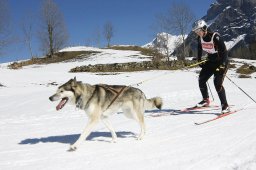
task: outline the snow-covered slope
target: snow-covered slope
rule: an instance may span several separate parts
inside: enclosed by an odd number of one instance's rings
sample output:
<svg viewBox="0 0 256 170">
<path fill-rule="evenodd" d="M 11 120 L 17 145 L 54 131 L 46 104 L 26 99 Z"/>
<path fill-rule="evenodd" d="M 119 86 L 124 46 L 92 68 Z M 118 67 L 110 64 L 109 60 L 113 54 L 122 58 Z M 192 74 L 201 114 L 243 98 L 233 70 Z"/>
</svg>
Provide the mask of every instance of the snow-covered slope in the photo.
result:
<svg viewBox="0 0 256 170">
<path fill-rule="evenodd" d="M 244 107 L 245 109 L 233 115 L 211 123 L 195 127 L 194 122 L 204 120 L 215 117 L 220 110 L 214 110 L 202 112 L 186 113 L 179 113 L 174 111 L 182 108 L 193 105 L 201 99 L 197 81 L 197 69 L 178 71 L 148 71 L 103 75 L 88 73 L 68 73 L 69 69 L 79 65 L 92 64 L 149 60 L 146 56 L 142 56 L 134 51 L 100 50 L 102 52 L 81 61 L 60 63 L 45 65 L 35 65 L 26 67 L 20 70 L 8 70 L 5 63 L 0 65 L 0 83 L 6 87 L 0 87 L 0 170 L 7 170 L 61 170 L 65 169 L 116 170 L 140 170 L 145 169 L 160 170 L 164 169 L 183 170 L 256 170 L 256 105 L 234 85 L 226 79 L 224 83 L 228 100 L 234 109 Z M 87 118 L 84 112 L 67 105 L 60 111 L 54 110 L 57 103 L 49 101 L 48 97 L 54 93 L 58 86 L 50 85 L 53 81 L 60 85 L 75 76 L 81 81 L 92 84 L 101 83 L 131 85 L 148 79 L 152 79 L 136 87 L 141 89 L 148 98 L 156 96 L 162 97 L 164 102 L 163 110 L 173 114 L 160 117 L 152 117 L 151 114 L 158 114 L 157 110 L 145 112 L 145 119 L 147 132 L 145 137 L 142 141 L 138 141 L 134 138 L 139 132 L 139 126 L 135 121 L 127 119 L 121 114 L 116 114 L 110 118 L 117 133 L 118 137 L 117 143 L 110 143 L 111 139 L 110 132 L 101 124 L 95 127 L 92 133 L 76 152 L 67 152 L 69 145 L 75 141 L 85 126 Z M 230 70 L 227 75 L 255 99 L 256 98 L 255 79 L 238 79 L 234 71 Z M 214 95 L 214 104 L 220 104 L 211 79 L 209 83 Z M 247 61 L 255 65 L 255 61 Z"/>
</svg>

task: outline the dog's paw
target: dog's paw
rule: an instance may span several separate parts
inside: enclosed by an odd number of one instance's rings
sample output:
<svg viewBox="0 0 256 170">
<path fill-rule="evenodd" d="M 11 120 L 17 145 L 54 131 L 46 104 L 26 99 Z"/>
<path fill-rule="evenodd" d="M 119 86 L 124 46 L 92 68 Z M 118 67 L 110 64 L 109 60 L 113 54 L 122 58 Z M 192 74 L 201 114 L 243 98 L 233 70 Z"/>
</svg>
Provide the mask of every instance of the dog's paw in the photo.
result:
<svg viewBox="0 0 256 170">
<path fill-rule="evenodd" d="M 143 136 L 139 136 L 138 135 L 137 140 L 142 140 L 143 138 Z"/>
<path fill-rule="evenodd" d="M 113 139 L 112 138 L 111 143 L 117 143 L 117 139 Z"/>
<path fill-rule="evenodd" d="M 77 147 L 72 145 L 71 145 L 68 151 L 69 152 L 71 152 L 76 151 Z"/>
</svg>

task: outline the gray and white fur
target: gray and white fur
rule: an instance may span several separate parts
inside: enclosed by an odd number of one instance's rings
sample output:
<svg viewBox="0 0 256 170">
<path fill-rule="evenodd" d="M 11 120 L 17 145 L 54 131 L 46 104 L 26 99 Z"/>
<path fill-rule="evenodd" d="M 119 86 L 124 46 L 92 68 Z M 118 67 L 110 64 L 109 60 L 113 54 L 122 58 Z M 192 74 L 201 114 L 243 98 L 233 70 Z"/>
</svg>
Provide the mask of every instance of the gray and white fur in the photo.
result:
<svg viewBox="0 0 256 170">
<path fill-rule="evenodd" d="M 147 99 L 144 93 L 140 89 L 128 86 L 118 85 L 113 85 L 99 84 L 95 85 L 85 84 L 76 80 L 75 77 L 59 87 L 58 88 L 56 93 L 48 98 L 53 101 L 61 100 L 55 109 L 59 110 L 63 108 L 67 102 L 68 103 L 72 104 L 81 109 L 85 111 L 88 116 L 89 120 L 86 126 L 78 139 L 75 143 L 70 146 L 70 151 L 75 151 L 82 141 L 84 141 L 91 132 L 94 126 L 101 120 L 110 131 L 112 136 L 112 141 L 116 143 L 117 136 L 113 127 L 107 118 L 117 112 L 121 109 L 126 117 L 131 118 L 135 120 L 139 123 L 140 127 L 140 133 L 137 138 L 137 139 L 141 140 L 145 134 L 144 111 L 149 110 L 155 108 L 161 109 L 162 105 L 162 99 L 158 97 Z"/>
</svg>

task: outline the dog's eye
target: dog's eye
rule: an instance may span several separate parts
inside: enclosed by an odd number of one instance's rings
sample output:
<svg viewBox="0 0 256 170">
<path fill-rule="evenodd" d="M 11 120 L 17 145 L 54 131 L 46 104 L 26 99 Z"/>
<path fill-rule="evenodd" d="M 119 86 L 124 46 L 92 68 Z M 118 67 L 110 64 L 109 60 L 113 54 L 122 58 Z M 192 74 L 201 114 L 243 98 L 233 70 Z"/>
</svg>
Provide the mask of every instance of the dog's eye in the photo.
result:
<svg viewBox="0 0 256 170">
<path fill-rule="evenodd" d="M 63 93 L 65 91 L 61 90 L 60 93 Z"/>
</svg>

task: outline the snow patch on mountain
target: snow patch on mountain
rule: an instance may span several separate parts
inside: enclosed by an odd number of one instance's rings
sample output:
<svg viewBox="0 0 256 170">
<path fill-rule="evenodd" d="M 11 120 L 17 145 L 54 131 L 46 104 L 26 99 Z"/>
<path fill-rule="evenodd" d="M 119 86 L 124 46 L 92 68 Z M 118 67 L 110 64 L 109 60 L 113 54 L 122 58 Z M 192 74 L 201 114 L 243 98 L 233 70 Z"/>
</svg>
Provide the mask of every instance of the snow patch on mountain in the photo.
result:
<svg viewBox="0 0 256 170">
<path fill-rule="evenodd" d="M 232 41 L 225 42 L 225 44 L 227 48 L 227 50 L 232 49 L 236 44 L 242 40 L 244 40 L 244 39 L 246 35 L 247 34 L 242 34 L 244 35 L 239 35 L 238 37 L 231 40 Z"/>
<path fill-rule="evenodd" d="M 142 46 L 142 47 L 147 48 L 152 48 L 156 49 L 160 52 L 165 55 L 166 55 L 168 51 L 168 55 L 169 54 L 173 53 L 175 49 L 182 41 L 182 36 L 180 35 L 173 35 L 163 32 L 157 34 L 156 38 L 154 38 L 152 42 L 149 43 Z M 187 36 L 188 35 L 185 35 L 185 39 Z"/>
</svg>

